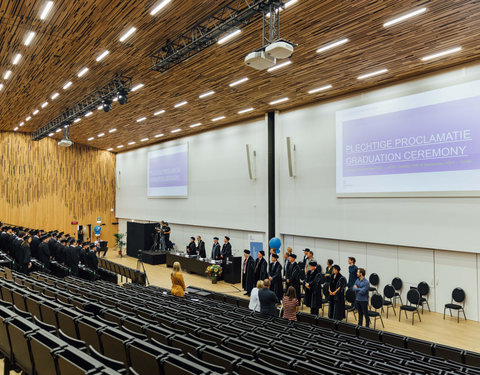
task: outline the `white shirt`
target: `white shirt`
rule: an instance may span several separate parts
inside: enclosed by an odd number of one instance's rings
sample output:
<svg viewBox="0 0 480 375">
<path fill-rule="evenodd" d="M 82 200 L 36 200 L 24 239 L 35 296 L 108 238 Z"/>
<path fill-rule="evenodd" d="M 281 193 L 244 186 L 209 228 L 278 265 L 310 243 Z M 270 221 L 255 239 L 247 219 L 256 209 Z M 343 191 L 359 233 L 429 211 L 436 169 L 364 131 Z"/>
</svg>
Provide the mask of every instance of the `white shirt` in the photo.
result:
<svg viewBox="0 0 480 375">
<path fill-rule="evenodd" d="M 259 289 L 255 287 L 255 288 L 252 289 L 250 297 L 249 308 L 250 309 L 254 311 L 260 312 L 260 303 L 258 295 Z"/>
</svg>

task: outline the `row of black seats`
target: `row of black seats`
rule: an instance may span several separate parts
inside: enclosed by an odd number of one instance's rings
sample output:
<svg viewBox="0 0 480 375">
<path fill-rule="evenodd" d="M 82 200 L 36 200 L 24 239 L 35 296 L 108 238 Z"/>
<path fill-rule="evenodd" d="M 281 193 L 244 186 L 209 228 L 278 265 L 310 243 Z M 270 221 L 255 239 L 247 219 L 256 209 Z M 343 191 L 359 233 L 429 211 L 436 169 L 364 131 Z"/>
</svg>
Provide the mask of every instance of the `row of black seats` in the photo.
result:
<svg viewBox="0 0 480 375">
<path fill-rule="evenodd" d="M 116 274 L 120 275 L 123 280 L 123 276 L 124 277 L 131 280 L 131 282 L 140 284 L 145 286 L 146 282 L 146 274 L 143 272 L 119 264 L 103 258 L 99 258 L 98 261 L 99 267 L 100 267 Z"/>
</svg>

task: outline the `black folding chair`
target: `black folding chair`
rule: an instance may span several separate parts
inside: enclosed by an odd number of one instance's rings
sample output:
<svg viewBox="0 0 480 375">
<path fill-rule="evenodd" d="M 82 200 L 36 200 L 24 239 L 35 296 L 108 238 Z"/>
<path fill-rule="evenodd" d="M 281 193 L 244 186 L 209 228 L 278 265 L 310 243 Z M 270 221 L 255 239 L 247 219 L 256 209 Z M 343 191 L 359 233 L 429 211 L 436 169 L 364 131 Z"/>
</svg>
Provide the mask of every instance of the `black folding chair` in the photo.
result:
<svg viewBox="0 0 480 375">
<path fill-rule="evenodd" d="M 374 310 L 375 311 L 369 310 L 368 313 L 369 317 L 374 319 L 374 328 L 376 328 L 376 320 L 380 318 L 383 327 L 385 326 L 384 325 L 382 317 L 378 310 L 383 308 L 383 298 L 380 294 L 376 293 L 374 293 L 371 298 L 370 303 L 372 308 L 373 306 Z"/>
<path fill-rule="evenodd" d="M 420 282 L 417 287 L 418 292 L 419 291 L 421 298 L 420 297 L 420 302 L 422 309 L 422 313 L 423 315 L 424 308 L 424 304 L 426 304 L 428 308 L 429 312 L 431 311 L 429 305 L 428 299 L 429 289 L 429 285 L 425 282 Z"/>
<path fill-rule="evenodd" d="M 414 325 L 414 320 L 415 312 L 416 312 L 421 323 L 421 319 L 419 311 L 420 299 L 421 299 L 419 291 L 415 289 L 410 289 L 407 294 L 407 299 L 409 303 L 408 305 L 401 305 L 400 307 L 399 318 L 399 322 L 401 318 L 401 310 L 405 311 L 406 318 L 408 319 L 407 312 L 407 311 L 412 312 L 412 325 Z"/>
<path fill-rule="evenodd" d="M 452 292 L 451 303 L 447 304 L 445 304 L 444 310 L 444 314 L 443 318 L 445 321 L 445 313 L 446 309 L 450 309 L 450 314 L 452 317 L 452 309 L 457 311 L 458 312 L 457 319 L 457 323 L 459 323 L 459 319 L 460 311 L 462 311 L 465 319 L 467 321 L 464 309 L 465 300 L 466 296 L 464 291 L 462 288 L 456 287 Z"/>
<path fill-rule="evenodd" d="M 391 307 L 396 317 L 396 313 L 395 308 L 393 304 L 393 299 L 395 295 L 395 288 L 390 284 L 389 284 L 384 287 L 384 295 L 383 306 L 387 306 L 386 307 L 386 316 L 388 320 L 388 312 Z M 383 307 L 382 308 L 382 313 L 383 311 Z"/>
<path fill-rule="evenodd" d="M 357 319 L 356 316 L 356 306 L 355 308 L 356 295 L 355 291 L 350 288 L 346 290 L 345 297 L 347 303 L 349 304 L 345 304 L 345 314 L 347 323 L 348 321 L 348 314 L 350 311 L 354 313 L 354 318 Z"/>
<path fill-rule="evenodd" d="M 369 281 L 370 285 L 369 292 L 376 292 L 379 282 L 379 278 L 378 274 L 374 273 L 371 273 L 369 277 Z"/>
<path fill-rule="evenodd" d="M 395 277 L 392 281 L 392 286 L 394 287 L 395 291 L 392 301 L 393 302 L 395 307 L 396 307 L 396 302 L 398 298 L 400 300 L 400 304 L 403 305 L 402 297 L 401 296 L 401 290 L 403 286 L 403 282 L 402 281 L 399 277 Z"/>
</svg>

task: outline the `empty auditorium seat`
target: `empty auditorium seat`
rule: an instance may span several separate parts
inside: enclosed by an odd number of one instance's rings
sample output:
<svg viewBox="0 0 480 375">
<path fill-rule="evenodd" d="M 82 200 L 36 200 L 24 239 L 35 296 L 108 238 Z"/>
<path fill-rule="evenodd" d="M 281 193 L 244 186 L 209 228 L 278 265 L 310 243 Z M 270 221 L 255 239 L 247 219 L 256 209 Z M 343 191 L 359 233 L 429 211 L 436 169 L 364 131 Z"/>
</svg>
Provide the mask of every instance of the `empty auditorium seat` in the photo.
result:
<svg viewBox="0 0 480 375">
<path fill-rule="evenodd" d="M 116 361 L 103 355 L 97 351 L 91 346 L 90 346 L 88 350 L 90 356 L 111 369 L 115 371 L 119 374 L 127 374 L 127 370 L 125 368 L 123 363 L 118 361 Z"/>
</svg>

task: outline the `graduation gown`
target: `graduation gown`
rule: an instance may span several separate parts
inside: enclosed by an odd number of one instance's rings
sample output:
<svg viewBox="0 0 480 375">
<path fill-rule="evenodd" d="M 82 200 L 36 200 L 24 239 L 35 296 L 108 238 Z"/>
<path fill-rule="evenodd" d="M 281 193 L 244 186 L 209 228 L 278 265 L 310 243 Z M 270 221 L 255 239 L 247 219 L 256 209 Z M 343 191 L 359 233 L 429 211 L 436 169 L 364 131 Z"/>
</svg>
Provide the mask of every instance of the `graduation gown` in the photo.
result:
<svg viewBox="0 0 480 375">
<path fill-rule="evenodd" d="M 70 268 L 71 272 L 73 275 L 77 275 L 78 273 L 79 254 L 77 248 L 73 246 L 67 246 L 69 247 L 65 247 L 65 265 L 69 268 Z"/>
<path fill-rule="evenodd" d="M 89 250 L 86 255 L 87 265 L 90 268 L 94 270 L 98 270 L 98 259 L 95 251 L 93 250 Z"/>
<path fill-rule="evenodd" d="M 329 318 L 337 320 L 343 320 L 345 317 L 345 300 L 344 296 L 345 290 L 347 283 L 346 279 L 339 272 L 334 278 L 332 274 L 330 282 L 329 291 L 333 292 L 340 287 L 340 290 L 333 296 L 329 295 Z"/>
<path fill-rule="evenodd" d="M 279 300 L 281 300 L 283 296 L 283 290 L 282 275 L 281 273 L 282 267 L 278 261 L 276 262 L 271 262 L 269 266 L 269 277 L 272 277 L 271 285 L 270 289 L 274 292 L 278 299 Z"/>
<path fill-rule="evenodd" d="M 244 260 L 244 262 L 242 270 L 242 288 L 246 291 L 248 295 L 250 295 L 251 291 L 254 287 L 254 276 L 255 264 L 253 259 L 250 255 L 248 258 Z"/>
<path fill-rule="evenodd" d="M 259 280 L 264 280 L 268 277 L 267 264 L 265 258 L 257 258 L 255 262 L 254 279 L 255 286 Z"/>
<path fill-rule="evenodd" d="M 221 252 L 220 244 L 217 243 L 217 244 L 214 243 L 212 247 L 212 252 L 211 256 L 212 260 L 220 260 L 220 250 Z"/>
<path fill-rule="evenodd" d="M 37 258 L 40 262 L 40 263 L 44 264 L 45 268 L 49 269 L 50 267 L 50 249 L 48 245 L 48 243 L 42 242 L 38 245 Z"/>
<path fill-rule="evenodd" d="M 203 240 L 200 240 L 196 249 L 201 259 L 202 257 L 202 259 L 206 258 L 205 243 Z"/>
<path fill-rule="evenodd" d="M 232 256 L 232 247 L 230 243 L 228 242 L 224 244 L 222 247 L 221 254 L 223 256 L 222 260 L 225 261 Z"/>
<path fill-rule="evenodd" d="M 38 248 L 41 241 L 40 240 L 38 236 L 33 236 L 32 240 L 30 244 L 31 252 L 31 256 L 34 258 L 38 258 Z"/>
<path fill-rule="evenodd" d="M 300 282 L 300 275 L 301 271 L 299 265 L 295 262 L 294 262 L 290 264 L 289 271 L 289 277 L 290 282 L 287 287 L 289 286 L 293 286 L 295 288 L 297 297 L 299 300 L 301 295 Z"/>
<path fill-rule="evenodd" d="M 190 242 L 187 247 L 187 251 L 188 255 L 197 255 L 197 252 L 195 242 Z"/>
<path fill-rule="evenodd" d="M 20 267 L 20 271 L 24 273 L 28 273 L 28 264 L 31 260 L 31 253 L 30 246 L 26 243 L 21 245 L 18 251 L 18 257 L 19 255 L 18 263 Z"/>
<path fill-rule="evenodd" d="M 314 272 L 309 272 L 309 283 L 310 289 L 308 289 L 310 294 L 310 298 L 309 305 L 312 309 L 320 309 L 322 306 L 323 295 L 322 292 L 322 286 L 325 281 L 325 278 L 318 267 Z"/>
</svg>

